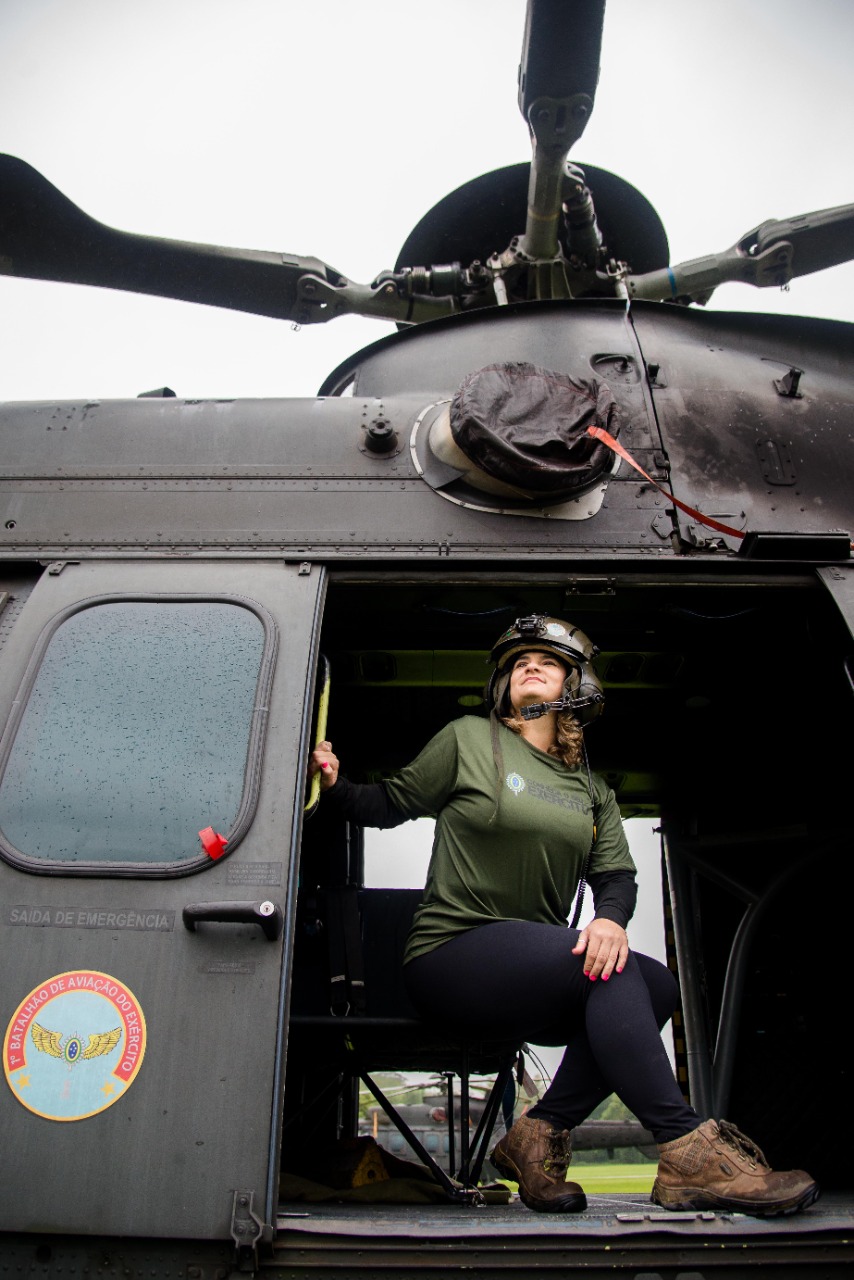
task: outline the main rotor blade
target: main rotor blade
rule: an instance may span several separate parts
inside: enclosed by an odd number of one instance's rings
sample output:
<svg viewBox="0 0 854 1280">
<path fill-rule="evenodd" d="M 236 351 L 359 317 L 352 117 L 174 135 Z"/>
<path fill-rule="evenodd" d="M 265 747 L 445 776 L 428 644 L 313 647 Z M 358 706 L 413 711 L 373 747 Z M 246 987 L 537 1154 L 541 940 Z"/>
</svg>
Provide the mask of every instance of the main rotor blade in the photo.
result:
<svg viewBox="0 0 854 1280">
<path fill-rule="evenodd" d="M 341 313 L 317 314 L 300 296 L 299 281 L 308 275 L 335 286 L 344 278 L 318 259 L 277 253 L 202 245 L 122 232 L 93 220 L 25 161 L 12 156 L 0 155 L 0 274 L 105 287 L 199 303 L 304 323 L 327 319 Z"/>
<path fill-rule="evenodd" d="M 782 220 L 772 220 L 762 224 L 740 242 L 740 247 L 752 253 L 762 253 L 781 241 L 791 243 L 793 248 L 792 276 L 797 277 L 835 266 L 854 259 L 854 205 L 849 204 L 797 216 Z"/>
<path fill-rule="evenodd" d="M 564 163 L 571 148 L 581 136 L 592 112 L 598 80 L 605 0 L 528 0 L 519 81 L 518 99 L 520 110 L 528 125 L 533 147 L 529 186 L 526 228 L 520 244 L 521 251 L 534 260 L 548 260 L 557 257 Z"/>
<path fill-rule="evenodd" d="M 523 46 L 519 74 L 518 101 L 521 113 L 527 122 L 531 105 L 540 98 L 567 99 L 582 93 L 593 102 L 599 78 L 605 0 L 528 0 Z"/>
</svg>

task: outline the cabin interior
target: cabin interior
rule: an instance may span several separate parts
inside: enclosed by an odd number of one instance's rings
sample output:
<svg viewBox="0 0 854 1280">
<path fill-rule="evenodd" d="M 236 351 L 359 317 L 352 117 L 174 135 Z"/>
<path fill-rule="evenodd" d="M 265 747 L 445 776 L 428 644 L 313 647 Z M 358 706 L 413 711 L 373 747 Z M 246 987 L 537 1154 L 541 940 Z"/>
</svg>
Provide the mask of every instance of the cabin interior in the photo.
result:
<svg viewBox="0 0 854 1280">
<path fill-rule="evenodd" d="M 701 1113 L 729 1119 L 763 1148 L 773 1167 L 806 1167 L 828 1191 L 852 1186 L 846 986 L 849 961 L 851 731 L 854 718 L 852 637 L 834 601 L 813 568 L 705 564 L 576 574 L 530 570 L 451 572 L 344 569 L 331 572 L 321 632 L 318 693 L 329 675 L 326 734 L 353 781 L 378 780 L 407 763 L 445 722 L 463 714 L 482 715 L 488 651 L 516 617 L 537 612 L 576 622 L 601 650 L 595 664 L 607 697 L 604 714 L 586 731 L 591 764 L 613 785 L 624 816 L 652 817 L 660 829 L 664 919 L 669 961 L 678 971 L 683 1006 L 675 1035 L 676 1063 L 687 1094 Z M 327 894 L 346 886 L 357 893 L 365 880 L 363 834 L 325 811 L 322 801 L 305 816 L 295 937 L 282 1154 L 283 1168 L 307 1170 L 323 1144 L 356 1134 L 356 1081 L 348 1075 L 343 1045 L 354 1043 L 368 1068 L 453 1067 L 444 1045 L 376 1023 L 354 1032 L 335 1024 L 329 986 Z M 399 892 L 373 896 L 372 921 L 365 915 L 366 1015 L 409 1017 L 397 958 L 404 934 Z M 496 1045 L 473 1047 L 472 1069 L 497 1069 Z"/>
</svg>

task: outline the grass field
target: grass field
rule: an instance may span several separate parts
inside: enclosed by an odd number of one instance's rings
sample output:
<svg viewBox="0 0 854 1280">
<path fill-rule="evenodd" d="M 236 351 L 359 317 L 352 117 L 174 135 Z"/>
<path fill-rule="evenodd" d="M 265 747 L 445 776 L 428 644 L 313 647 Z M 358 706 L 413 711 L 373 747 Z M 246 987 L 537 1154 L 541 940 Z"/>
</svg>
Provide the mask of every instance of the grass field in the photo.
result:
<svg viewBox="0 0 854 1280">
<path fill-rule="evenodd" d="M 569 1178 L 579 1183 L 587 1193 L 625 1192 L 630 1193 L 650 1193 L 657 1170 L 657 1161 L 646 1164 L 620 1164 L 615 1162 L 590 1164 L 585 1165 L 573 1160 L 569 1170 Z"/>
<path fill-rule="evenodd" d="M 616 1162 L 589 1164 L 583 1164 L 573 1160 L 568 1173 L 569 1179 L 579 1183 L 587 1194 L 619 1193 L 648 1194 L 651 1190 L 657 1168 L 656 1161 L 645 1164 L 621 1164 Z M 516 1183 L 508 1183 L 516 1191 Z"/>
</svg>

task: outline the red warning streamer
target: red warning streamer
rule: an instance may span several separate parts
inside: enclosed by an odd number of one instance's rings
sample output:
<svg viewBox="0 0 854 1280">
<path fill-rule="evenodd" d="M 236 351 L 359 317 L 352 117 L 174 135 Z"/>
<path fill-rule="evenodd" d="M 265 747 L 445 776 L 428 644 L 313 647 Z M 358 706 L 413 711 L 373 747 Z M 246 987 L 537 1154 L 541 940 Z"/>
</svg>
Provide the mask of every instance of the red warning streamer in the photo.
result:
<svg viewBox="0 0 854 1280">
<path fill-rule="evenodd" d="M 638 464 L 623 446 L 603 428 L 592 426 L 587 428 L 587 434 L 600 440 L 626 461 L 681 510 L 705 525 L 730 536 L 741 539 L 745 536 L 743 532 L 704 514 L 682 502 L 659 484 Z"/>
</svg>

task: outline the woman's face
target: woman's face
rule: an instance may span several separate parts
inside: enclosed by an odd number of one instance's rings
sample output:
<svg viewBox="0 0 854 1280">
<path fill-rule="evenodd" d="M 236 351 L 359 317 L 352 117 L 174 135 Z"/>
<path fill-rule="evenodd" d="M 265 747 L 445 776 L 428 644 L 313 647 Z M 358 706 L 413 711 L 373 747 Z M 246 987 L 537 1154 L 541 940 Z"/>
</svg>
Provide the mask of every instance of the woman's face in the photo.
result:
<svg viewBox="0 0 854 1280">
<path fill-rule="evenodd" d="M 554 655 L 547 651 L 531 649 L 516 655 L 511 668 L 509 695 L 512 707 L 517 713 L 526 705 L 555 701 L 561 697 L 569 669 Z"/>
</svg>

